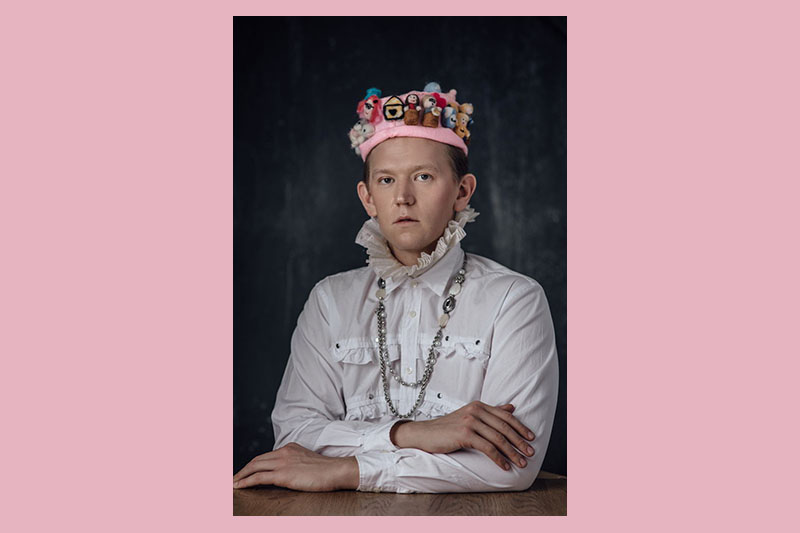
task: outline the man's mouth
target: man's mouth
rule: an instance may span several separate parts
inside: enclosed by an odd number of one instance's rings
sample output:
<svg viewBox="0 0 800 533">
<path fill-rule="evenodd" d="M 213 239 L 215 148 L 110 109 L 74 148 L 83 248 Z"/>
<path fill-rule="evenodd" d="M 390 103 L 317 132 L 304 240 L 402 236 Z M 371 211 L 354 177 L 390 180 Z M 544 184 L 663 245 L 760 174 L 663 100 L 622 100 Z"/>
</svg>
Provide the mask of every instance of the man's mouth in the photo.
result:
<svg viewBox="0 0 800 533">
<path fill-rule="evenodd" d="M 396 224 L 405 224 L 414 222 L 418 222 L 419 221 L 410 217 L 400 217 L 393 223 Z"/>
</svg>

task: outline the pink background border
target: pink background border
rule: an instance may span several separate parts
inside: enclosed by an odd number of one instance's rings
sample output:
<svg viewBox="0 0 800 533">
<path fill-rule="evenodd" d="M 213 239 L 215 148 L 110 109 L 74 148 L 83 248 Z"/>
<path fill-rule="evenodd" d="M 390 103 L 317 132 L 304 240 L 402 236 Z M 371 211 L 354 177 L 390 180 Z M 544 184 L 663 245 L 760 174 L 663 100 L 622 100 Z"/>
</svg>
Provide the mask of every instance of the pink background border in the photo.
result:
<svg viewBox="0 0 800 533">
<path fill-rule="evenodd" d="M 491 14 L 556 14 L 569 16 L 569 516 L 565 518 L 235 518 L 231 517 L 232 277 L 232 14 L 266 13 L 263 2 L 227 2 L 214 9 L 191 2 L 143 1 L 120 7 L 106 1 L 4 5 L 0 25 L 3 106 L 0 211 L 3 253 L 1 317 L 4 523 L 16 529 L 56 531 L 75 525 L 86 531 L 189 528 L 193 531 L 252 530 L 286 524 L 312 531 L 353 531 L 353 526 L 372 524 L 386 532 L 453 525 L 468 531 L 547 524 L 552 531 L 714 529 L 793 530 L 796 425 L 797 323 L 798 280 L 797 152 L 798 97 L 796 12 L 760 3 L 763 14 L 728 3 L 573 2 L 491 6 Z M 487 12 L 483 3 L 436 7 L 437 14 Z M 350 2 L 352 13 L 365 13 L 364 2 Z M 402 4 L 385 4 L 387 15 Z"/>
</svg>

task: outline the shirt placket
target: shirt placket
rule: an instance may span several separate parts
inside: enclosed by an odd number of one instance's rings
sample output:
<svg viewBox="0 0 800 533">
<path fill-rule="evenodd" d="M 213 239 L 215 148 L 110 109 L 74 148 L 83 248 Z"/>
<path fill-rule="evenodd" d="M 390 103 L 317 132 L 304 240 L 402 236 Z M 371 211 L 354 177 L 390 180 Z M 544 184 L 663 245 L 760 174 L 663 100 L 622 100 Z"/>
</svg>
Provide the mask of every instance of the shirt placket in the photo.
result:
<svg viewBox="0 0 800 533">
<path fill-rule="evenodd" d="M 405 289 L 408 305 L 404 306 L 404 313 L 401 330 L 401 374 L 404 381 L 413 382 L 418 380 L 417 371 L 417 363 L 418 351 L 417 342 L 419 330 L 421 296 L 417 281 L 411 281 Z M 408 387 L 402 387 L 402 407 L 401 412 L 407 412 L 414 406 L 420 388 Z"/>
</svg>

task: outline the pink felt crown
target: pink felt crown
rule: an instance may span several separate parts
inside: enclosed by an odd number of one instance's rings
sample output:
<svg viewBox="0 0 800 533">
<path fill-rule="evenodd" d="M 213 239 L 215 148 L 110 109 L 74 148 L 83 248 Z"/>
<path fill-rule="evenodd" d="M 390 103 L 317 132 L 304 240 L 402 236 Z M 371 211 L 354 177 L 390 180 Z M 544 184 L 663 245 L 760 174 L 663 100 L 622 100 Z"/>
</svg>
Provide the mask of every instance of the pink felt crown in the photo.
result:
<svg viewBox="0 0 800 533">
<path fill-rule="evenodd" d="M 360 119 L 349 131 L 352 149 L 365 160 L 372 149 L 384 140 L 395 137 L 416 137 L 429 139 L 451 145 L 459 148 L 468 154 L 473 107 L 470 103 L 459 104 L 456 100 L 456 89 L 443 93 L 438 83 L 429 82 L 422 91 L 410 91 L 406 93 L 381 97 L 381 90 L 374 88 L 368 89 L 364 98 L 358 103 L 356 111 Z"/>
</svg>

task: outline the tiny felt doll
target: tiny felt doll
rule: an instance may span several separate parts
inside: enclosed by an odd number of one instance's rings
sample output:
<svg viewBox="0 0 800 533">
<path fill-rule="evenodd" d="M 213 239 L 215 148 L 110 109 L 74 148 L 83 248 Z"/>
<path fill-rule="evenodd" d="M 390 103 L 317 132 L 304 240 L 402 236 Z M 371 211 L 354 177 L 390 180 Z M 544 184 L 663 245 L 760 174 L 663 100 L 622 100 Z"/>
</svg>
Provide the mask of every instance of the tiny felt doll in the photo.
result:
<svg viewBox="0 0 800 533">
<path fill-rule="evenodd" d="M 411 93 L 407 95 L 404 108 L 404 121 L 406 125 L 419 125 L 419 119 L 420 99 L 418 94 Z"/>
<path fill-rule="evenodd" d="M 459 112 L 468 116 L 468 120 L 463 126 L 467 133 L 463 137 L 465 144 L 469 145 L 471 136 L 470 129 L 474 121 L 471 116 L 474 110 L 472 103 L 463 103 L 458 106 Z"/>
<path fill-rule="evenodd" d="M 456 125 L 453 131 L 466 142 L 467 142 L 470 136 L 470 133 L 467 127 L 468 127 L 470 119 L 466 113 L 462 113 L 458 112 L 455 117 L 456 121 Z"/>
<path fill-rule="evenodd" d="M 446 106 L 446 100 L 437 93 L 433 93 L 423 98 L 423 108 L 424 112 L 423 116 L 422 125 L 428 127 L 438 127 L 442 110 L 442 107 Z"/>
<path fill-rule="evenodd" d="M 458 112 L 458 108 L 454 104 L 450 103 L 443 109 L 442 114 L 442 118 L 441 122 L 443 127 L 446 127 L 450 129 L 454 129 L 456 125 L 456 115 Z"/>
<path fill-rule="evenodd" d="M 473 114 L 474 108 L 473 110 L 473 105 L 470 103 L 463 103 L 458 106 L 458 111 L 462 113 L 464 113 L 471 116 Z"/>
<path fill-rule="evenodd" d="M 378 122 L 381 118 L 381 102 L 379 98 L 376 94 L 371 94 L 357 104 L 357 112 L 359 117 L 368 121 L 369 123 L 374 124 Z"/>
<path fill-rule="evenodd" d="M 360 155 L 359 145 L 361 144 L 374 134 L 375 130 L 374 126 L 365 119 L 362 118 L 353 126 L 349 133 L 349 137 L 351 141 L 351 146 L 355 151 L 357 155 Z"/>
</svg>

